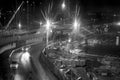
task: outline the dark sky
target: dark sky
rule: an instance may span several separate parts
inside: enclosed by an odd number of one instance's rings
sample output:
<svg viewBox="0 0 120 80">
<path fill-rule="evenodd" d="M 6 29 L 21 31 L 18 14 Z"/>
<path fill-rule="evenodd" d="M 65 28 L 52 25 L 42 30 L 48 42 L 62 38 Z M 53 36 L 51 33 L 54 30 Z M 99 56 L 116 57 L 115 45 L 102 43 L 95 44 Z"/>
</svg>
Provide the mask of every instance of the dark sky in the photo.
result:
<svg viewBox="0 0 120 80">
<path fill-rule="evenodd" d="M 81 5 L 86 6 L 91 6 L 95 7 L 104 6 L 108 6 L 117 7 L 115 6 L 119 7 L 120 5 L 120 0 L 70 0 L 71 2 L 71 3 L 76 1 L 80 2 Z M 0 8 L 6 8 L 7 9 L 12 8 L 21 3 L 22 0 L 0 0 Z M 37 3 L 41 2 L 45 3 L 49 3 L 51 1 L 61 1 L 59 0 L 28 0 L 32 2 L 33 1 L 35 1 Z M 25 1 L 27 0 L 23 0 Z"/>
<path fill-rule="evenodd" d="M 70 3 L 71 8 L 74 8 L 72 6 L 76 5 L 76 3 L 80 5 L 78 6 L 81 6 L 83 10 L 89 10 L 89 8 L 91 9 L 98 8 L 96 9 L 100 8 L 102 9 L 103 8 L 107 8 L 108 6 L 109 9 L 118 8 L 119 10 L 120 6 L 120 0 L 65 0 Z M 4 11 L 2 12 L 7 11 L 12 10 L 12 11 L 17 9 L 20 4 L 23 0 L 4 0 L 0 0 L 0 10 Z M 37 6 L 38 6 L 42 9 L 44 9 L 47 4 L 47 7 L 49 3 L 53 1 L 54 5 L 54 6 L 58 6 L 59 4 L 62 0 L 29 0 L 28 1 L 30 1 L 30 3 L 34 1 L 36 5 Z M 25 0 L 24 0 L 26 3 L 27 0 Z M 25 3 L 24 5 L 26 5 Z"/>
<path fill-rule="evenodd" d="M 73 7 L 77 5 L 76 4 L 80 6 L 81 12 L 83 11 L 83 13 L 89 11 L 91 9 L 95 10 L 99 10 L 98 8 L 104 9 L 102 8 L 106 7 L 110 7 L 109 9 L 115 10 L 113 9 L 117 7 L 119 10 L 120 8 L 120 0 L 66 0 L 68 3 L 71 10 L 75 10 L 75 7 Z M 26 8 L 26 2 L 27 0 L 0 0 L 0 9 L 4 15 L 4 12 L 6 16 L 6 14 L 8 15 L 7 18 L 9 18 L 8 21 L 13 14 L 13 10 L 15 11 L 21 3 L 23 1 L 25 2 L 21 9 Z M 29 2 L 30 4 L 34 1 L 36 5 L 37 8 L 35 10 L 36 16 L 38 12 L 39 17 L 41 14 L 40 14 L 41 12 L 40 11 L 44 9 L 46 8 L 44 7 L 48 7 L 48 3 L 49 5 L 52 1 L 55 9 L 56 8 L 58 10 L 59 10 L 59 6 L 63 0 L 28 0 Z M 12 12 L 8 14 L 9 13 L 5 11 L 9 11 L 11 10 Z M 20 14 L 22 15 L 23 12 L 21 10 Z M 9 15 L 10 17 L 8 17 Z"/>
<path fill-rule="evenodd" d="M 0 0 L 0 8 L 6 9 L 10 9 L 15 7 L 19 7 L 17 6 L 20 5 L 21 2 L 24 1 L 26 2 L 27 0 Z M 35 1 L 36 3 L 46 1 L 44 0 L 28 0 L 30 2 Z"/>
<path fill-rule="evenodd" d="M 118 0 L 81 0 L 84 5 L 93 6 L 119 6 L 120 5 L 120 1 Z"/>
</svg>

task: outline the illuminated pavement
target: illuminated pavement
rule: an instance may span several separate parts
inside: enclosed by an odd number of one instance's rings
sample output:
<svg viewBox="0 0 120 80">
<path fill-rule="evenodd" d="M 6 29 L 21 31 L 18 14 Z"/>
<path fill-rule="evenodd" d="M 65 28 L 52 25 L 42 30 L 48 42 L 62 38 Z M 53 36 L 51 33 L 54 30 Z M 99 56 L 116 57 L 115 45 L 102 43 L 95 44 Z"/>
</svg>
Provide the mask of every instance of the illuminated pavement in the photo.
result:
<svg viewBox="0 0 120 80">
<path fill-rule="evenodd" d="M 29 63 L 25 65 L 21 65 L 17 71 L 15 75 L 17 77 L 13 79 L 18 80 L 25 80 L 31 77 L 32 80 L 65 80 L 65 79 L 55 68 L 52 63 L 49 62 L 45 56 L 41 53 L 45 46 L 45 43 L 38 43 L 40 44 L 33 45 L 31 46 L 30 51 L 30 57 L 31 55 L 30 60 L 30 65 Z"/>
<path fill-rule="evenodd" d="M 58 80 L 54 77 L 53 77 L 52 73 L 51 75 L 50 73 L 47 69 L 46 71 L 44 66 L 44 69 L 42 65 L 43 64 L 45 63 L 40 63 L 39 58 L 40 58 L 40 54 L 43 49 L 45 46 L 45 44 L 42 44 L 38 45 L 32 46 L 30 53 L 33 53 L 31 54 L 33 63 L 37 70 L 37 72 L 35 70 L 35 74 L 36 72 L 37 74 L 38 80 Z"/>
</svg>

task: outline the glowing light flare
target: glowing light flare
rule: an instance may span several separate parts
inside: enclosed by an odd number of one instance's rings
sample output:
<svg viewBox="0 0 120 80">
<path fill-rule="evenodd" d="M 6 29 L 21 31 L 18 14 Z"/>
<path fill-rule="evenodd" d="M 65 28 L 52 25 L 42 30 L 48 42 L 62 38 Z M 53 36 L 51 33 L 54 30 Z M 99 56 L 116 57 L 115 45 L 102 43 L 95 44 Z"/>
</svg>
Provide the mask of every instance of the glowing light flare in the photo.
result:
<svg viewBox="0 0 120 80">
<path fill-rule="evenodd" d="M 64 9 L 66 8 L 65 1 L 64 1 L 61 6 L 63 10 Z"/>
<path fill-rule="evenodd" d="M 42 23 L 43 24 L 41 20 L 39 23 L 41 27 Z"/>
<path fill-rule="evenodd" d="M 19 65 L 20 64 L 10 64 L 10 68 L 13 68 L 18 69 Z"/>
<path fill-rule="evenodd" d="M 46 32 L 49 34 L 51 31 L 52 33 L 52 28 L 55 28 L 56 27 L 55 22 L 51 21 L 53 20 L 47 19 L 46 20 L 46 24 L 43 26 L 46 28 Z"/>
<path fill-rule="evenodd" d="M 18 25 L 18 26 L 20 30 L 22 26 L 20 22 Z"/>
<path fill-rule="evenodd" d="M 78 32 L 80 27 L 80 21 L 79 20 L 75 18 L 74 22 L 73 23 L 73 30 L 74 32 Z"/>
<path fill-rule="evenodd" d="M 45 21 L 45 22 L 46 23 L 41 26 L 45 27 L 46 30 L 44 31 L 46 34 L 46 45 L 48 45 L 49 39 L 48 41 L 50 34 L 51 36 L 52 30 L 52 28 L 56 27 L 56 22 L 54 22 L 54 20 L 56 16 L 57 15 L 55 15 L 51 12 L 54 12 L 52 10 L 53 4 L 49 5 L 47 10 L 43 12 L 42 10 L 41 12 Z"/>
<path fill-rule="evenodd" d="M 49 30 L 49 33 L 51 29 L 55 27 L 56 27 L 56 22 L 54 22 L 54 20 L 56 16 L 56 14 L 55 16 L 52 12 L 53 4 L 52 2 L 48 7 L 48 9 L 44 11 L 41 11 L 42 14 L 45 21 L 45 22 L 46 23 L 41 26 L 46 27 L 47 33 Z"/>
<path fill-rule="evenodd" d="M 120 22 L 118 22 L 117 25 L 120 26 Z"/>
<path fill-rule="evenodd" d="M 80 28 L 80 20 L 79 16 L 80 12 L 80 8 L 76 5 L 76 7 L 73 19 L 74 20 L 73 23 L 73 33 L 78 33 Z"/>
<path fill-rule="evenodd" d="M 21 75 L 17 73 L 16 75 L 15 73 L 14 80 L 24 80 L 22 76 Z"/>
<path fill-rule="evenodd" d="M 23 51 L 29 52 L 28 51 L 30 47 L 23 47 L 22 50 Z"/>
<path fill-rule="evenodd" d="M 46 29 L 49 30 L 51 25 L 51 21 L 49 20 L 50 19 L 46 20 Z"/>
<path fill-rule="evenodd" d="M 70 39 L 69 37 L 68 42 L 71 42 L 71 38 Z"/>
<path fill-rule="evenodd" d="M 27 47 L 26 46 L 25 51 L 28 51 L 30 49 Z"/>
<path fill-rule="evenodd" d="M 52 33 L 53 32 L 51 28 L 50 32 Z"/>
<path fill-rule="evenodd" d="M 45 23 L 46 31 L 46 45 L 48 45 L 48 42 L 49 40 L 48 41 L 50 33 L 52 29 L 51 30 L 52 24 L 53 23 L 50 19 L 46 19 L 46 25 Z"/>
<path fill-rule="evenodd" d="M 21 62 L 24 66 L 28 64 L 29 64 L 30 58 L 30 54 L 27 52 L 26 52 L 22 54 L 21 57 Z"/>
<path fill-rule="evenodd" d="M 75 29 L 78 27 L 78 23 L 76 19 L 75 20 L 73 25 Z"/>
</svg>

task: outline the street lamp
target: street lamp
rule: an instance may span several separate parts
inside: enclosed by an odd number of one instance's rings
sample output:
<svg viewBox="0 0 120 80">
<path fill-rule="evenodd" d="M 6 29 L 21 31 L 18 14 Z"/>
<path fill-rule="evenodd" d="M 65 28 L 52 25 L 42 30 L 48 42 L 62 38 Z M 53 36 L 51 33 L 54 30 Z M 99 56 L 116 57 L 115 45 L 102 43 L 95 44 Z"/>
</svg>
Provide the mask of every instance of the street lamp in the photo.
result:
<svg viewBox="0 0 120 80">
<path fill-rule="evenodd" d="M 78 33 L 79 31 L 80 25 L 80 21 L 79 20 L 75 18 L 73 24 L 73 33 Z"/>
<path fill-rule="evenodd" d="M 21 29 L 22 26 L 20 22 L 18 25 L 19 30 L 20 29 Z"/>
<path fill-rule="evenodd" d="M 49 31 L 51 24 L 50 20 L 48 20 L 50 19 L 46 20 L 46 30 Z"/>
<path fill-rule="evenodd" d="M 46 21 L 45 25 L 42 25 L 45 27 L 46 31 L 46 45 L 48 45 L 49 39 L 49 37 L 53 31 L 51 30 L 56 27 L 56 23 L 58 22 L 54 22 L 53 19 L 47 18 L 46 17 Z"/>
<path fill-rule="evenodd" d="M 73 39 L 75 39 L 76 41 L 78 34 L 79 36 L 80 24 L 80 20 L 76 18 L 75 18 L 72 25 L 73 29 L 72 34 Z"/>
<path fill-rule="evenodd" d="M 64 0 L 61 6 L 62 8 L 63 11 L 66 7 L 65 2 Z"/>
<path fill-rule="evenodd" d="M 120 26 L 120 22 L 119 21 L 116 25 Z"/>
<path fill-rule="evenodd" d="M 77 30 L 78 24 L 77 20 L 75 19 L 74 23 L 73 24 L 74 30 Z"/>
<path fill-rule="evenodd" d="M 41 20 L 39 23 L 41 27 L 42 23 L 43 24 Z"/>
<path fill-rule="evenodd" d="M 46 28 L 46 45 L 48 45 L 49 34 L 51 27 L 51 20 L 47 19 L 46 22 L 45 26 Z"/>
</svg>

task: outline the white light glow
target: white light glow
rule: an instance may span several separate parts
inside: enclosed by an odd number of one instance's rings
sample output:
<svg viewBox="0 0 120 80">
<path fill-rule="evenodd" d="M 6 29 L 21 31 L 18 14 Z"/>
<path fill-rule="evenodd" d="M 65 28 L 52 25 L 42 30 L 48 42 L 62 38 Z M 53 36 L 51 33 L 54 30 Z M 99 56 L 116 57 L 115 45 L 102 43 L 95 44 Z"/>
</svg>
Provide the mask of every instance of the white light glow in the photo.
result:
<svg viewBox="0 0 120 80">
<path fill-rule="evenodd" d="M 120 26 L 120 22 L 119 22 L 116 24 Z"/>
<path fill-rule="evenodd" d="M 49 30 L 51 25 L 51 21 L 49 20 L 50 19 L 46 20 L 46 29 Z"/>
<path fill-rule="evenodd" d="M 29 49 L 29 47 L 27 47 L 26 46 L 25 51 L 28 51 Z"/>
<path fill-rule="evenodd" d="M 44 23 L 40 22 L 39 22 L 40 26 Z"/>
<path fill-rule="evenodd" d="M 14 68 L 18 69 L 19 65 L 17 64 L 10 64 L 10 68 Z"/>
<path fill-rule="evenodd" d="M 18 26 L 20 30 L 22 26 L 20 22 L 18 25 Z"/>
<path fill-rule="evenodd" d="M 29 49 L 29 47 L 22 47 L 22 51 L 26 51 L 26 53 Z"/>
<path fill-rule="evenodd" d="M 14 80 L 24 80 L 22 76 L 21 75 L 17 73 L 16 75 L 15 73 Z"/>
<path fill-rule="evenodd" d="M 24 52 L 26 53 L 23 53 L 21 57 L 21 61 L 24 66 L 29 63 L 30 55 L 28 52 Z"/>
<path fill-rule="evenodd" d="M 76 19 L 75 20 L 73 25 L 75 29 L 78 27 L 78 23 Z"/>
<path fill-rule="evenodd" d="M 61 6 L 63 10 L 64 9 L 65 9 L 66 6 L 64 1 Z"/>
<path fill-rule="evenodd" d="M 71 38 L 70 39 L 69 37 L 68 42 L 71 42 Z"/>
<path fill-rule="evenodd" d="M 74 33 L 78 33 L 79 31 L 80 25 L 80 21 L 79 20 L 75 18 L 73 24 L 73 31 Z"/>
<path fill-rule="evenodd" d="M 50 34 L 51 36 L 52 30 L 52 29 L 56 27 L 56 23 L 58 22 L 54 22 L 54 19 L 56 15 L 53 15 L 52 13 L 53 11 L 52 10 L 53 4 L 51 3 L 52 4 L 48 6 L 48 9 L 43 12 L 42 10 L 41 12 L 45 21 L 45 22 L 46 23 L 41 26 L 45 27 L 46 30 L 43 31 L 46 33 L 46 45 L 48 45 L 49 39 L 48 41 Z M 64 6 L 64 5 L 63 4 L 63 6 Z"/>
<path fill-rule="evenodd" d="M 50 32 L 52 33 L 53 32 L 51 28 Z"/>
<path fill-rule="evenodd" d="M 45 23 L 46 31 L 46 45 L 48 45 L 49 34 L 51 29 L 51 24 L 52 26 L 51 21 L 52 20 L 46 19 L 46 25 Z"/>
</svg>

